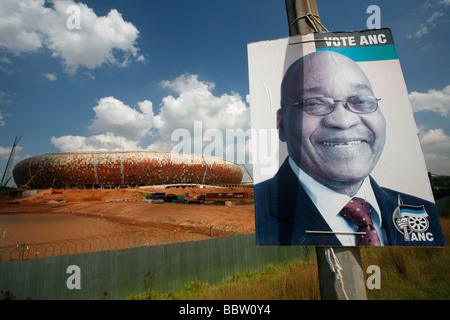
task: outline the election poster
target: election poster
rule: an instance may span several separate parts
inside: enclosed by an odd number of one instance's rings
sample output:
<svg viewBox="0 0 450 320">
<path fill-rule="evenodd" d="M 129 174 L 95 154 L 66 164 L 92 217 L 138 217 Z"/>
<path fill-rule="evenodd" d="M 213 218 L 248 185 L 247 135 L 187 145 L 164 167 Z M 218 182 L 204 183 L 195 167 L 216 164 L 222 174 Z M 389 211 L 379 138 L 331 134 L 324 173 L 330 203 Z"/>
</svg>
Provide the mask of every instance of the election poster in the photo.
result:
<svg viewBox="0 0 450 320">
<path fill-rule="evenodd" d="M 255 188 L 256 241 L 260 246 L 289 245 L 342 246 L 446 246 L 439 220 L 411 106 L 399 59 L 390 28 L 346 32 L 321 32 L 248 44 L 251 123 L 251 158 Z"/>
</svg>

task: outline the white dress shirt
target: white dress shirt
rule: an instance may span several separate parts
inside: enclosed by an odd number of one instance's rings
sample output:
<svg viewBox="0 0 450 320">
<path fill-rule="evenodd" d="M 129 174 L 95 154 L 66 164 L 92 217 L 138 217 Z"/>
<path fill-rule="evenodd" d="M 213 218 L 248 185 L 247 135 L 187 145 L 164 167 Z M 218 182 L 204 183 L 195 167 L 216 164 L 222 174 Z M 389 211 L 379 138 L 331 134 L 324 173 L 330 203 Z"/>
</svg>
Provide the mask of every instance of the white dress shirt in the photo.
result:
<svg viewBox="0 0 450 320">
<path fill-rule="evenodd" d="M 342 234 L 342 232 L 356 232 L 358 227 L 338 214 L 342 209 L 352 198 L 347 195 L 338 193 L 330 189 L 319 183 L 308 175 L 289 157 L 289 162 L 291 167 L 295 174 L 299 179 L 300 183 L 318 210 L 322 215 L 339 240 L 343 246 L 356 246 L 355 234 Z M 367 177 L 358 191 L 354 196 L 364 199 L 373 207 L 372 214 L 372 221 L 380 239 L 382 246 L 386 243 L 386 236 L 384 230 L 381 228 L 382 224 L 382 218 L 380 214 L 380 210 L 370 183 L 369 177 Z M 323 230 L 308 230 L 311 231 L 325 231 Z"/>
</svg>

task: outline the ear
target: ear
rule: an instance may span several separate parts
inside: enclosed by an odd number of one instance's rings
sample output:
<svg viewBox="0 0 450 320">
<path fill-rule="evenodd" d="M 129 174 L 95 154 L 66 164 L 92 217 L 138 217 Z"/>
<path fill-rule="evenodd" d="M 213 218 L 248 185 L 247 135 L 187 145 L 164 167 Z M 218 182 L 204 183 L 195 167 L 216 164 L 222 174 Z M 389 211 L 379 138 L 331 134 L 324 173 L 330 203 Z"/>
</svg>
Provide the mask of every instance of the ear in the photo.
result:
<svg viewBox="0 0 450 320">
<path fill-rule="evenodd" d="M 277 110 L 277 128 L 279 131 L 279 137 L 282 142 L 285 142 L 286 140 L 286 136 L 284 128 L 284 122 L 283 124 L 285 112 L 285 110 L 281 108 Z"/>
</svg>

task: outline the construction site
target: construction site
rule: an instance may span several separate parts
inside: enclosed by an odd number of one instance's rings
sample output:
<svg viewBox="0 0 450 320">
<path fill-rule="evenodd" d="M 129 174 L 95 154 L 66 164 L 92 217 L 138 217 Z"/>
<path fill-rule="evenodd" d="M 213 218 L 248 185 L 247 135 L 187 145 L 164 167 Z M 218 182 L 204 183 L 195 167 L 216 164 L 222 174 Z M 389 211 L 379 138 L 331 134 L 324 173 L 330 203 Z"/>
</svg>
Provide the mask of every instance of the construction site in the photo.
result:
<svg viewBox="0 0 450 320">
<path fill-rule="evenodd" d="M 0 203 L 1 247 L 18 246 L 22 244 L 56 243 L 95 236 L 112 237 L 116 234 L 131 234 L 138 232 L 147 234 L 145 241 L 141 241 L 136 245 L 148 245 L 196 240 L 255 232 L 254 215 L 254 196 L 252 183 L 242 183 L 243 171 L 239 165 L 211 157 L 154 152 L 69 153 L 51 154 L 27 158 L 21 161 L 12 169 L 14 150 L 20 138 L 15 140 L 7 167 L 2 179 Z M 12 177 L 18 187 L 6 187 L 7 183 Z M 28 258 L 45 257 L 41 252 L 39 257 L 35 255 Z M 119 249 L 123 247 L 108 248 Z"/>
</svg>

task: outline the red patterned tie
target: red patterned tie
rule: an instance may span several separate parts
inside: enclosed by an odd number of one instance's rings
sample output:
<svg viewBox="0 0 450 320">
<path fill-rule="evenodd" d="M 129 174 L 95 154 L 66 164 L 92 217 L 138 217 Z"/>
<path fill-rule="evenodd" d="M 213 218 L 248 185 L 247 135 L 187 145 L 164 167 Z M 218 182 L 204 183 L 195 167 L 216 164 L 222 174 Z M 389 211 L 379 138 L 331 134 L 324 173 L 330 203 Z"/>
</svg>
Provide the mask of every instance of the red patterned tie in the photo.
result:
<svg viewBox="0 0 450 320">
<path fill-rule="evenodd" d="M 372 222 L 370 210 L 370 204 L 363 199 L 358 198 L 354 197 L 341 211 L 340 214 L 350 221 L 354 223 L 358 228 L 357 232 L 366 232 L 366 234 L 356 236 L 356 242 L 357 246 L 381 246 L 379 238 Z"/>
</svg>

